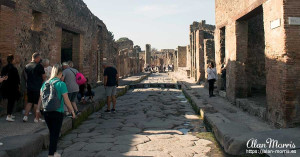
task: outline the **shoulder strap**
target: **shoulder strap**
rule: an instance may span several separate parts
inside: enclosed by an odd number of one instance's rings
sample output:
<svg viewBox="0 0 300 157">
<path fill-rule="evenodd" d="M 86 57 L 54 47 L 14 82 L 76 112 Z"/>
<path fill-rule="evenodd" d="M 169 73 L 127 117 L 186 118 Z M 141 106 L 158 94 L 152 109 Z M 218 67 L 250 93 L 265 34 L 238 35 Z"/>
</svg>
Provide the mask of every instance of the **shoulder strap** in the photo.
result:
<svg viewBox="0 0 300 157">
<path fill-rule="evenodd" d="M 70 67 L 69 70 L 73 72 L 76 77 L 76 74 Z"/>
<path fill-rule="evenodd" d="M 52 86 L 53 85 L 58 82 L 60 81 L 58 80 L 56 80 L 52 82 Z"/>
</svg>

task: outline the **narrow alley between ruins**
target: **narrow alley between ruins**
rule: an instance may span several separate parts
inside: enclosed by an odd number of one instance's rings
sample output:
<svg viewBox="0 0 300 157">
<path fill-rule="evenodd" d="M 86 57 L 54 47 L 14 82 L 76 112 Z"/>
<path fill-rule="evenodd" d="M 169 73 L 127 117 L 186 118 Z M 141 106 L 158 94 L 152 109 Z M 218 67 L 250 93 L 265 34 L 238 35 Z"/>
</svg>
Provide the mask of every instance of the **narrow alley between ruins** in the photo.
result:
<svg viewBox="0 0 300 157">
<path fill-rule="evenodd" d="M 73 130 L 59 141 L 58 149 L 63 157 L 79 157 L 84 156 L 99 157 L 106 156 L 110 157 L 127 156 L 157 156 L 166 157 L 170 156 L 179 157 L 192 156 L 196 157 L 213 156 L 224 156 L 218 150 L 217 145 L 209 140 L 201 138 L 201 133 L 208 134 L 202 121 L 192 108 L 182 93 L 180 89 L 156 88 L 144 88 L 140 89 L 129 90 L 124 96 L 117 98 L 117 113 L 104 113 L 105 107 L 100 111 L 93 114 L 84 122 L 77 129 Z M 166 73 L 157 73 L 152 75 L 141 83 L 174 83 Z M 47 150 L 39 155 L 44 157 L 47 152 Z"/>
</svg>

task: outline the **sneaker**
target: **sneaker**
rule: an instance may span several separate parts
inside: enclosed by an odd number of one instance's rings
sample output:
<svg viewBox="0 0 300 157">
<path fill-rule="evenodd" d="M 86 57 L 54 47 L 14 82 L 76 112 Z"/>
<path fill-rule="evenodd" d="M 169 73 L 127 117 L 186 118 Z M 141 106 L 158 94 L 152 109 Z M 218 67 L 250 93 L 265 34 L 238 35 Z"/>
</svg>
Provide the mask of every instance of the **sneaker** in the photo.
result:
<svg viewBox="0 0 300 157">
<path fill-rule="evenodd" d="M 34 121 L 35 123 L 42 122 L 42 123 L 46 121 L 40 118 L 38 119 L 35 118 Z"/>
<path fill-rule="evenodd" d="M 72 118 L 73 117 L 71 113 L 70 113 L 66 115 L 67 117 Z"/>
<path fill-rule="evenodd" d="M 10 122 L 14 122 L 15 120 L 11 117 L 7 116 L 6 121 Z"/>
<path fill-rule="evenodd" d="M 111 113 L 111 110 L 106 110 L 105 113 Z"/>
<path fill-rule="evenodd" d="M 61 157 L 61 154 L 56 153 L 55 152 L 54 157 Z"/>
<path fill-rule="evenodd" d="M 23 122 L 27 122 L 28 121 L 28 117 L 26 116 L 24 116 L 23 121 Z"/>
<path fill-rule="evenodd" d="M 13 119 L 15 119 L 15 116 L 11 115 L 10 117 Z"/>
<path fill-rule="evenodd" d="M 112 109 L 111 112 L 115 113 L 117 111 L 114 109 Z"/>
</svg>

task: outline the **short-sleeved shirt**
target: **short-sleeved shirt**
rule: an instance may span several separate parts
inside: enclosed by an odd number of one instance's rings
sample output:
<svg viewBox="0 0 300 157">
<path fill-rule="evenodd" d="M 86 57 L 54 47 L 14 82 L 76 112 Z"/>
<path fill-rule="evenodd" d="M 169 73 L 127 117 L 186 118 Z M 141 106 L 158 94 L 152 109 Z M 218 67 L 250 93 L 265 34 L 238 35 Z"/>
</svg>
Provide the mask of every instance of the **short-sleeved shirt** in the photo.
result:
<svg viewBox="0 0 300 157">
<path fill-rule="evenodd" d="M 107 76 L 107 82 L 106 86 L 115 86 L 117 85 L 117 81 L 116 77 L 118 73 L 116 69 L 113 67 L 109 67 L 105 68 L 104 72 L 104 76 Z"/>
<path fill-rule="evenodd" d="M 61 81 L 60 80 L 61 79 L 55 78 L 51 79 L 50 82 L 51 84 L 54 81 L 59 80 L 59 81 L 54 84 L 54 86 L 57 92 L 58 98 L 60 101 L 61 99 L 61 104 L 59 109 L 57 109 L 57 113 L 58 112 L 64 113 L 64 100 L 62 95 L 68 93 L 67 87 L 65 83 Z M 41 92 L 42 94 L 42 91 L 45 87 L 45 83 L 42 85 Z"/>
<path fill-rule="evenodd" d="M 79 71 L 73 68 L 68 68 L 63 71 L 64 81 L 66 83 L 69 94 L 70 93 L 78 92 L 79 90 L 79 86 L 76 81 L 76 75 L 78 72 Z"/>
<path fill-rule="evenodd" d="M 25 66 L 25 71 L 27 75 L 27 90 L 29 91 L 36 92 L 40 91 L 41 87 L 43 83 L 43 74 L 45 74 L 44 68 L 41 64 L 33 62 L 31 62 Z"/>
</svg>

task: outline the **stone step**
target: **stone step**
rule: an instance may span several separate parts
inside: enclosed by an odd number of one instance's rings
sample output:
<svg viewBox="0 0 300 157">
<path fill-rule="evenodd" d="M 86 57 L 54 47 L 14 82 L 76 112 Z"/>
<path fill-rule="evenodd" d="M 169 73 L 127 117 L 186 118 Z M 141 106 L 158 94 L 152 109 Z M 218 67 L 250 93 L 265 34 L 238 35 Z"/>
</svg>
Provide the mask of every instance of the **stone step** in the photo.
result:
<svg viewBox="0 0 300 157">
<path fill-rule="evenodd" d="M 266 117 L 267 112 L 266 107 L 262 107 L 264 106 L 257 103 L 259 102 L 252 101 L 248 99 L 236 99 L 236 101 L 235 105 L 240 108 L 244 111 L 247 112 L 252 115 L 258 117 L 263 120 L 267 121 L 267 115 Z"/>
</svg>

